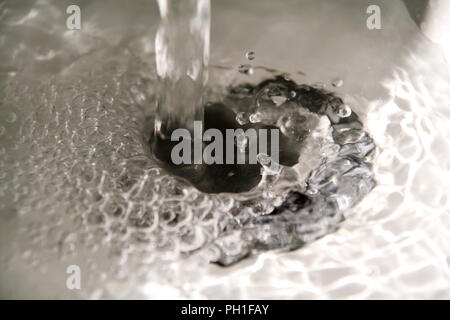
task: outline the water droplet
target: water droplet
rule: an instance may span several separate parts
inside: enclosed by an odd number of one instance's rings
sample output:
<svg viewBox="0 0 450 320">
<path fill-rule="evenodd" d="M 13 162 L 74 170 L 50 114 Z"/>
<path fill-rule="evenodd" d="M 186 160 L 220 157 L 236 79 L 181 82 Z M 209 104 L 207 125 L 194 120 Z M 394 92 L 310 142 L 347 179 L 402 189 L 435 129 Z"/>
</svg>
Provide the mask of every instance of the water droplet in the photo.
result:
<svg viewBox="0 0 450 320">
<path fill-rule="evenodd" d="M 318 194 L 319 191 L 316 188 L 312 187 L 308 187 L 310 188 L 306 191 L 306 195 L 307 194 L 312 196 Z"/>
<path fill-rule="evenodd" d="M 283 96 L 274 96 L 270 97 L 274 104 L 278 107 L 280 106 L 286 102 L 287 98 Z"/>
<path fill-rule="evenodd" d="M 258 155 L 257 153 L 256 159 L 261 165 L 265 166 L 270 164 L 271 160 L 270 156 L 264 153 L 259 153 Z"/>
<path fill-rule="evenodd" d="M 6 129 L 2 126 L 0 126 L 0 136 L 1 136 L 5 133 Z"/>
<path fill-rule="evenodd" d="M 249 75 L 253 74 L 253 69 L 250 65 L 246 64 L 244 65 L 240 65 L 238 69 L 238 70 L 240 73 Z"/>
<path fill-rule="evenodd" d="M 284 80 L 288 81 L 292 81 L 291 75 L 288 73 L 283 73 L 282 76 L 284 79 Z"/>
<path fill-rule="evenodd" d="M 340 118 L 344 118 L 349 117 L 352 113 L 352 111 L 350 107 L 344 104 L 342 104 L 336 108 L 336 113 Z"/>
<path fill-rule="evenodd" d="M 251 61 L 252 60 L 256 59 L 255 58 L 255 53 L 252 51 L 250 51 L 246 53 L 246 58 Z"/>
<path fill-rule="evenodd" d="M 256 123 L 261 122 L 261 116 L 259 112 L 257 112 L 255 113 L 250 115 L 249 119 L 251 123 Z"/>
<path fill-rule="evenodd" d="M 264 153 L 261 153 L 257 154 L 256 159 L 258 162 L 263 168 L 261 168 L 261 174 L 264 175 L 272 175 L 279 174 L 281 168 L 279 164 L 273 161 L 273 160 L 268 154 Z M 272 208 L 270 211 L 274 210 Z"/>
<path fill-rule="evenodd" d="M 337 87 L 337 88 L 342 86 L 343 84 L 343 80 L 341 79 L 334 79 L 331 84 L 332 84 L 333 87 Z"/>
<path fill-rule="evenodd" d="M 247 124 L 249 121 L 249 117 L 248 113 L 244 112 L 239 112 L 236 116 L 236 121 L 241 125 Z"/>
</svg>

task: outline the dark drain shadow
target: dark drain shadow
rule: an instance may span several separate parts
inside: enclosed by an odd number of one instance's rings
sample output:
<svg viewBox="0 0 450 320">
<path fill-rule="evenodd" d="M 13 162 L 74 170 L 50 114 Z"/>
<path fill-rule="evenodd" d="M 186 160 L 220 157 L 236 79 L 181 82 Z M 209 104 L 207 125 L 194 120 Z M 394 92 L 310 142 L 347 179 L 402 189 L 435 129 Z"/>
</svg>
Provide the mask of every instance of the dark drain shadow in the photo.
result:
<svg viewBox="0 0 450 320">
<path fill-rule="evenodd" d="M 248 164 L 248 146 L 246 150 L 246 164 L 237 164 L 237 153 L 235 148 L 234 157 L 234 164 L 228 164 L 174 165 L 170 156 L 172 149 L 179 142 L 163 141 L 158 137 L 152 134 L 150 141 L 153 156 L 164 169 L 173 174 L 187 180 L 199 190 L 208 193 L 238 193 L 248 191 L 257 186 L 261 179 L 261 164 Z M 250 128 L 258 129 L 279 129 L 274 126 L 263 125 L 259 123 L 252 124 L 240 125 L 236 120 L 236 115 L 231 109 L 220 103 L 205 106 L 204 113 L 204 130 L 213 128 L 217 129 L 225 136 L 226 129 L 243 129 L 244 131 Z M 297 163 L 302 144 L 279 133 L 279 163 L 286 166 L 291 166 Z M 226 159 L 227 150 L 225 140 L 223 146 L 223 151 L 224 159 Z M 271 138 L 269 134 L 267 150 L 271 150 Z"/>
</svg>

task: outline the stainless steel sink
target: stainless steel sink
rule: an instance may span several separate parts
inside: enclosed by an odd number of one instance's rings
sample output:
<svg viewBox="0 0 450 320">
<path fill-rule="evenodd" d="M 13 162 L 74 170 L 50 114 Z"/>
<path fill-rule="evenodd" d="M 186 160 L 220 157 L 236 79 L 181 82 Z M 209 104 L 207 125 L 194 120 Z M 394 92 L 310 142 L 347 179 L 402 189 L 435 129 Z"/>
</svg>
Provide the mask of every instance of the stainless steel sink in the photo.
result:
<svg viewBox="0 0 450 320">
<path fill-rule="evenodd" d="M 5 298 L 292 298 L 296 299 L 337 298 L 450 298 L 450 231 L 449 168 L 450 75 L 448 31 L 448 5 L 443 1 L 431 1 L 428 7 L 421 1 L 356 0 L 212 1 L 210 87 L 219 88 L 249 82 L 254 84 L 273 75 L 272 71 L 285 72 L 298 83 L 314 84 L 335 92 L 358 114 L 379 148 L 374 167 L 377 186 L 364 200 L 346 214 L 346 220 L 338 231 L 295 251 L 264 253 L 227 268 L 208 263 L 208 252 L 189 255 L 179 254 L 179 243 L 168 237 L 161 239 L 151 238 L 148 231 L 155 222 L 144 214 L 169 202 L 167 195 L 176 195 L 171 208 L 177 208 L 177 201 L 208 205 L 211 215 L 209 234 L 214 234 L 222 216 L 232 211 L 237 200 L 228 194 L 210 198 L 166 176 L 148 157 L 146 129 L 155 111 L 156 77 L 154 63 L 154 37 L 159 20 L 156 3 L 152 1 L 78 1 L 81 12 L 81 30 L 68 30 L 66 25 L 68 1 L 3 1 L 0 5 L 0 216 L 0 297 Z M 380 6 L 381 29 L 367 29 L 367 8 L 371 5 Z M 69 290 L 67 267 L 75 264 L 81 269 L 81 289 Z M 255 51 L 252 75 L 238 73 L 239 65 L 248 63 L 245 52 Z M 344 85 L 337 87 L 331 85 L 338 78 Z"/>
</svg>

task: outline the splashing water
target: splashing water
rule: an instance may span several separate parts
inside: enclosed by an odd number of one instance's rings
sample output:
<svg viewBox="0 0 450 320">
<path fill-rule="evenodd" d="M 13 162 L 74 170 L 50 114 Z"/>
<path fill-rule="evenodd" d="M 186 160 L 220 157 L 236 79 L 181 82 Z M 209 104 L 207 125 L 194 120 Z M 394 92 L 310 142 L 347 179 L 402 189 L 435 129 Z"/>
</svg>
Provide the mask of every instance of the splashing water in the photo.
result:
<svg viewBox="0 0 450 320">
<path fill-rule="evenodd" d="M 384 4 L 396 15 L 377 33 L 365 33 L 351 24 L 352 18 L 365 11 L 359 0 L 342 12 L 334 5 L 317 10 L 317 1 L 301 1 L 301 5 L 269 6 L 258 2 L 226 1 L 242 10 L 234 11 L 217 1 L 214 65 L 222 68 L 210 68 L 205 101 L 223 101 L 237 113 L 239 123 L 274 123 L 305 147 L 297 164 L 282 167 L 274 182 L 268 175 L 253 192 L 237 194 L 206 194 L 164 171 L 152 160 L 148 147 L 150 119 L 155 118 L 158 76 L 155 66 L 154 28 L 149 36 L 148 17 L 157 22 L 157 10 L 148 0 L 124 8 L 121 1 L 87 2 L 81 7 L 91 13 L 106 9 L 118 19 L 85 18 L 81 32 L 68 32 L 61 24 L 60 0 L 0 7 L 2 46 L 0 128 L 0 219 L 0 297 L 37 297 L 30 284 L 38 288 L 40 297 L 267 298 L 345 298 L 448 297 L 449 271 L 448 125 L 449 75 L 438 49 L 418 36 L 413 43 L 401 43 L 417 30 L 397 1 Z M 358 183 L 370 182 L 371 169 L 361 163 L 372 164 L 378 186 L 355 207 L 345 211 L 331 210 L 321 190 L 336 194 L 335 185 L 344 187 L 338 194 L 366 189 Z M 65 289 L 66 266 L 74 263 L 82 267 L 83 291 L 71 292 Z M 308 245 L 291 253 L 263 252 L 226 269 L 208 262 L 230 263 L 251 251 L 283 247 L 294 248 L 307 241 Z M 322 114 L 298 103 L 306 98 L 335 99 L 340 95 L 348 110 L 335 103 Z M 298 86 L 305 80 L 296 70 L 308 73 L 307 83 L 328 82 L 338 76 L 346 82 L 335 96 L 313 86 Z M 236 66 L 248 62 L 243 51 L 249 47 L 257 53 L 257 62 L 272 68 L 253 66 L 253 77 L 238 72 Z M 338 161 L 341 153 L 363 153 L 372 136 L 379 147 L 374 157 Z M 328 17 L 337 27 L 317 26 L 317 38 L 294 28 Z M 360 128 L 333 133 L 341 121 L 349 125 L 357 114 L 370 135 Z M 292 72 L 295 84 L 272 78 L 275 67 Z M 248 32 L 241 37 L 220 26 L 239 18 L 239 27 Z M 311 243 L 314 238 L 335 229 L 345 215 L 346 220 L 338 231 Z M 349 207 L 348 197 L 334 198 L 333 205 Z M 358 46 L 339 35 L 351 32 Z M 341 170 L 349 166 L 358 168 L 346 176 Z M 136 29 L 114 28 L 133 22 Z M 291 43 L 293 50 L 280 51 L 284 43 Z M 308 210 L 319 205 L 325 206 L 325 211 Z M 398 56 L 391 57 L 396 47 L 402 48 Z M 249 16 L 265 16 L 260 23 Z M 351 60 L 351 74 L 345 73 Z M 384 67 L 394 63 L 392 70 Z M 375 41 L 380 47 L 370 47 Z"/>
<path fill-rule="evenodd" d="M 337 228 L 337 223 L 343 219 L 342 212 L 351 207 L 374 187 L 370 163 L 374 150 L 373 140 L 362 130 L 362 124 L 349 108 L 338 98 L 309 86 L 297 86 L 286 73 L 273 80 L 267 80 L 254 87 L 248 86 L 232 88 L 230 94 L 222 98 L 224 104 L 216 107 L 215 114 L 208 116 L 214 123 L 223 122 L 232 128 L 233 124 L 227 121 L 223 108 L 234 108 L 236 113 L 233 120 L 242 123 L 242 113 L 251 113 L 248 119 L 252 124 L 277 125 L 286 138 L 281 143 L 282 154 L 280 164 L 291 166 L 297 162 L 298 152 L 307 152 L 308 144 L 302 144 L 315 129 L 320 121 L 326 124 L 325 114 L 331 122 L 334 142 L 326 147 L 330 150 L 334 147 L 335 152 L 322 152 L 320 166 L 311 171 L 297 168 L 298 176 L 292 175 L 289 179 L 295 182 L 281 188 L 279 184 L 281 169 L 273 172 L 269 165 L 267 153 L 258 154 L 257 159 L 263 170 L 263 179 L 252 175 L 254 171 L 258 176 L 258 167 L 195 166 L 186 173 L 187 168 L 182 168 L 184 176 L 203 192 L 244 192 L 259 183 L 253 194 L 266 193 L 270 190 L 282 204 L 273 204 L 273 196 L 254 199 L 247 213 L 246 206 L 235 206 L 236 213 L 233 218 L 241 221 L 238 228 L 226 227 L 219 231 L 219 238 L 203 245 L 216 248 L 216 254 L 208 259 L 224 265 L 235 263 L 253 251 L 279 248 L 290 249 L 299 247 Z M 202 85 L 206 84 L 210 18 L 209 1 L 181 1 L 158 1 L 161 15 L 161 23 L 156 36 L 155 48 L 157 73 L 162 84 L 155 123 L 156 134 L 164 135 L 164 127 L 179 128 L 172 126 L 184 124 L 191 128 L 188 122 L 198 118 L 198 113 L 203 111 L 201 104 Z M 309 204 L 294 210 L 289 209 L 292 205 L 290 196 L 295 193 Z M 250 75 L 251 65 L 241 65 L 238 72 Z M 153 148 L 154 152 L 167 153 L 160 144 Z M 254 181 L 253 185 L 239 190 L 238 185 Z M 185 42 L 189 43 L 186 55 L 179 47 Z M 248 60 L 254 60 L 255 54 L 250 50 L 245 55 Z M 185 81 L 191 82 L 196 85 L 187 87 Z M 238 148 L 245 150 L 246 146 L 238 143 Z M 183 210 L 196 211 L 188 205 Z M 324 151 L 325 140 L 319 146 Z M 197 22 L 192 29 L 193 20 Z M 210 173 L 204 173 L 208 167 Z M 311 198 L 301 193 L 309 194 Z"/>
</svg>

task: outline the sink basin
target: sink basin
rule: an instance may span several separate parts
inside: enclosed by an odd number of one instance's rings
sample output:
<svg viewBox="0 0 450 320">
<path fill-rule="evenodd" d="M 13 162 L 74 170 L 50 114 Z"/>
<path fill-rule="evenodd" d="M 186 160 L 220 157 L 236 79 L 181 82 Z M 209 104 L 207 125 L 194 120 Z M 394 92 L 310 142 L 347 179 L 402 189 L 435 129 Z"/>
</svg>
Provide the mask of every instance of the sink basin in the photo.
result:
<svg viewBox="0 0 450 320">
<path fill-rule="evenodd" d="M 267 251 L 226 268 L 209 263 L 208 257 L 214 253 L 207 250 L 195 251 L 217 233 L 226 216 L 231 217 L 241 195 L 220 194 L 208 196 L 167 175 L 149 157 L 149 128 L 155 112 L 156 75 L 154 61 L 154 39 L 159 20 L 157 2 L 138 0 L 126 5 L 120 0 L 78 1 L 81 12 L 81 30 L 69 30 L 66 25 L 68 1 L 5 1 L 0 7 L 0 223 L 0 298 L 100 299 L 104 298 L 293 299 L 341 299 L 450 298 L 450 198 L 449 122 L 450 118 L 450 67 L 445 47 L 431 27 L 422 32 L 413 1 L 359 0 L 212 1 L 210 76 L 208 87 L 218 89 L 247 82 L 254 84 L 280 73 L 288 73 L 292 80 L 331 90 L 356 112 L 377 146 L 373 169 L 377 185 L 359 204 L 345 213 L 345 220 L 337 231 L 294 251 L 288 252 Z M 72 265 L 80 266 L 82 287 L 71 291 L 67 286 L 67 268 Z M 169 223 L 173 221 L 202 221 L 201 226 L 191 224 L 183 230 L 186 242 L 176 240 Z M 367 9 L 371 4 L 380 7 L 381 29 L 367 29 Z M 188 203 L 203 210 L 199 217 L 179 204 Z M 238 72 L 239 65 L 251 64 L 253 74 Z M 164 236 L 154 236 L 152 228 L 165 228 Z M 249 62 L 244 54 L 252 50 L 256 58 Z M 161 214 L 152 215 L 156 207 Z"/>
</svg>

